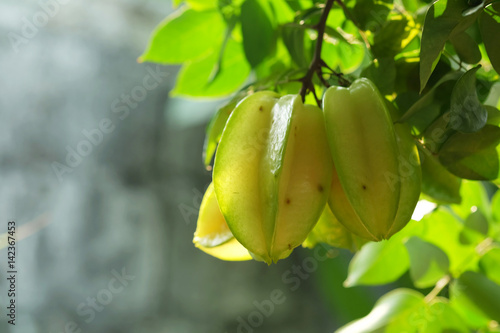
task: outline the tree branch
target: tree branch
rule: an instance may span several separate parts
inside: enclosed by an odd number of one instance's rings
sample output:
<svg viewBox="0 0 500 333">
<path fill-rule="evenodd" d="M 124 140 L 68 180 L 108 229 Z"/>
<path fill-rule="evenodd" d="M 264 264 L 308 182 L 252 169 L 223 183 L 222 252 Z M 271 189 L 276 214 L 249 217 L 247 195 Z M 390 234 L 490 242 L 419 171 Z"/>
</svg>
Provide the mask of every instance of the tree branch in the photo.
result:
<svg viewBox="0 0 500 333">
<path fill-rule="evenodd" d="M 314 86 L 312 82 L 313 75 L 317 70 L 321 68 L 322 63 L 321 54 L 323 39 L 327 18 L 335 0 L 327 0 L 318 24 L 316 26 L 318 34 L 314 53 L 312 61 L 306 74 L 301 80 L 302 82 L 302 86 L 300 92 L 303 101 L 305 101 L 305 97 L 308 90 L 314 91 Z"/>
<path fill-rule="evenodd" d="M 464 270 L 476 254 L 480 258 L 486 253 L 490 250 L 493 243 L 493 238 L 487 237 L 480 242 L 475 248 L 475 253 L 470 256 L 463 261 L 459 267 Z M 425 302 L 429 303 L 438 296 L 441 291 L 451 282 L 452 278 L 451 274 L 447 274 L 438 281 L 433 289 L 425 297 Z M 460 272 L 459 276 L 460 275 L 464 272 Z"/>
</svg>

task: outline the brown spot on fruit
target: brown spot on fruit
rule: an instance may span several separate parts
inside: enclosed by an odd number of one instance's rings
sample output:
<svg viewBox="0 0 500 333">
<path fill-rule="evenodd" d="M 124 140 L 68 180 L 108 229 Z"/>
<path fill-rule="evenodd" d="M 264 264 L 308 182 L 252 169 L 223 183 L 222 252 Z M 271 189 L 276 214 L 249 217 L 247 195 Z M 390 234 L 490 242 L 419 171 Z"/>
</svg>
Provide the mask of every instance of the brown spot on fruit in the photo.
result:
<svg viewBox="0 0 500 333">
<path fill-rule="evenodd" d="M 262 112 L 263 110 L 263 106 L 260 106 L 259 108 L 259 112 L 260 110 Z"/>
<path fill-rule="evenodd" d="M 319 192 L 323 192 L 324 190 L 323 186 L 320 184 L 318 186 L 318 190 Z"/>
<path fill-rule="evenodd" d="M 292 201 L 288 198 L 286 198 L 285 202 L 287 203 L 285 204 L 290 204 L 291 202 Z"/>
<path fill-rule="evenodd" d="M 366 185 L 362 185 L 363 190 L 366 190 L 367 189 Z"/>
</svg>

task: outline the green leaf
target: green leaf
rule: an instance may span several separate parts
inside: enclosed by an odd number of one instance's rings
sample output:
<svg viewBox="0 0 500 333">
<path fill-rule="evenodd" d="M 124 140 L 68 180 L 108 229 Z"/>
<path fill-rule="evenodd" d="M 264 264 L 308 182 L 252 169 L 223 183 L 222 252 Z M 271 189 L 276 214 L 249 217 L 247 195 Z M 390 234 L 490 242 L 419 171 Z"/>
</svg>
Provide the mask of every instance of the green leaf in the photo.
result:
<svg viewBox="0 0 500 333">
<path fill-rule="evenodd" d="M 497 191 L 493 197 L 491 203 L 492 213 L 492 217 L 496 222 L 500 223 L 500 190 L 497 190 Z"/>
<path fill-rule="evenodd" d="M 456 133 L 448 139 L 439 152 L 439 160 L 450 172 L 459 177 L 474 180 L 492 180 L 497 178 L 499 170 L 499 157 L 495 147 L 500 143 L 500 128 L 492 125 L 485 125 L 479 132 L 471 133 Z"/>
<path fill-rule="evenodd" d="M 460 237 L 460 242 L 463 244 L 472 244 L 476 246 L 482 242 L 488 234 L 489 228 L 488 219 L 478 210 L 470 214 L 465 221 L 464 228 L 461 232 Z"/>
<path fill-rule="evenodd" d="M 465 32 L 461 32 L 451 37 L 450 40 L 457 54 L 462 61 L 469 64 L 473 64 L 478 63 L 481 59 L 481 53 L 478 45 L 475 41 L 469 34 Z"/>
<path fill-rule="evenodd" d="M 419 89 L 419 83 L 418 85 L 419 75 L 419 58 L 415 57 L 403 57 L 396 60 L 396 64 L 397 74 L 395 88 L 397 95 L 398 93 L 397 99 L 404 99 L 410 97 L 408 103 L 411 101 L 412 103 L 408 104 L 404 103 L 405 107 L 401 109 L 401 112 L 406 112 L 410 107 L 417 100 L 421 97 L 418 93 Z"/>
<path fill-rule="evenodd" d="M 246 57 L 251 66 L 255 67 L 261 63 L 271 52 L 273 49 L 275 41 L 274 34 L 274 27 L 266 11 L 258 0 L 247 0 L 242 4 L 240 19 L 243 38 L 243 44 Z"/>
<path fill-rule="evenodd" d="M 303 7 L 301 5 L 300 1 L 286 1 L 286 3 L 292 11 L 296 12 L 301 11 Z"/>
<path fill-rule="evenodd" d="M 483 105 L 487 104 L 494 105 L 497 103 L 491 103 L 491 101 L 495 95 L 500 98 L 500 92 L 494 86 L 499 84 L 498 75 L 495 71 L 490 68 L 489 63 L 489 59 L 486 59 L 480 63 L 486 67 L 482 67 L 478 70 L 476 78 L 477 78 L 476 88 L 479 100 Z M 488 102 L 488 97 L 490 99 Z"/>
<path fill-rule="evenodd" d="M 463 180 L 460 194 L 462 197 L 462 202 L 458 205 L 452 205 L 451 208 L 455 214 L 463 220 L 466 220 L 470 214 L 476 211 L 480 211 L 487 216 L 489 216 L 491 210 L 489 202 L 488 195 L 484 187 L 480 182 Z"/>
<path fill-rule="evenodd" d="M 376 59 L 367 67 L 361 72 L 361 76 L 365 77 L 369 79 L 376 85 L 380 92 L 384 95 L 391 95 L 394 91 L 394 86 L 396 78 L 396 70 L 395 63 L 392 57 L 384 58 Z"/>
<path fill-rule="evenodd" d="M 419 320 L 424 319 L 420 316 L 416 317 L 414 313 L 421 314 L 421 309 L 426 307 L 423 295 L 414 290 L 406 289 L 396 289 L 386 294 L 379 299 L 370 313 L 366 316 L 350 323 L 340 328 L 336 333 L 375 333 L 388 332 L 387 328 L 391 323 L 396 322 L 403 324 L 406 322 L 406 327 L 399 326 L 401 332 L 411 332 L 405 329 L 415 323 L 409 321 L 410 318 Z"/>
<path fill-rule="evenodd" d="M 458 72 L 451 72 L 446 75 L 437 82 L 432 89 L 423 96 L 414 104 L 410 108 L 401 118 L 399 122 L 408 122 L 419 130 L 419 132 L 423 132 L 433 121 L 443 113 L 449 109 L 449 104 L 450 100 L 449 97 L 456 82 L 462 74 Z"/>
<path fill-rule="evenodd" d="M 500 323 L 500 286 L 483 275 L 479 273 L 469 271 L 464 273 L 452 284 L 450 292 L 452 304 L 456 311 L 460 313 L 466 321 L 474 327 L 479 327 L 484 326 L 490 320 L 495 320 Z"/>
<path fill-rule="evenodd" d="M 500 74 L 500 43 L 498 42 L 500 39 L 500 3 L 496 2 L 487 6 L 484 10 L 479 17 L 479 27 L 481 34 L 487 53 L 492 65 L 496 72 Z"/>
<path fill-rule="evenodd" d="M 225 51 L 227 44 L 231 37 L 233 31 L 237 22 L 233 16 L 227 23 L 224 39 L 222 43 L 222 45 L 219 51 L 218 52 L 218 59 L 213 69 L 210 77 L 208 81 L 208 83 L 210 83 L 214 81 L 220 73 L 221 72 L 222 62 Z"/>
<path fill-rule="evenodd" d="M 342 73 L 350 73 L 356 70 L 362 63 L 365 53 L 365 48 L 359 41 L 348 41 L 344 39 L 346 38 L 333 36 L 331 32 L 326 34 L 322 49 L 322 57 L 329 67 L 334 69 L 339 68 Z"/>
<path fill-rule="evenodd" d="M 487 124 L 498 126 L 500 125 L 500 110 L 499 110 L 495 107 L 489 105 L 485 105 L 485 107 L 488 113 L 488 117 Z"/>
<path fill-rule="evenodd" d="M 461 179 L 452 174 L 441 165 L 437 159 L 437 158 L 419 148 L 419 154 L 421 162 L 422 174 L 422 192 L 438 203 L 461 203 L 461 198 L 460 193 Z"/>
<path fill-rule="evenodd" d="M 176 84 L 171 93 L 174 96 L 199 97 L 221 97 L 229 95 L 240 87 L 246 80 L 249 74 L 250 69 L 245 59 L 241 44 L 229 39 L 226 46 L 219 73 L 215 79 L 213 79 L 213 71 L 217 67 L 219 55 L 215 52 L 202 59 L 188 62 L 183 66 L 178 76 Z"/>
<path fill-rule="evenodd" d="M 422 7 L 422 6 L 426 4 L 424 1 L 414 0 L 402 0 L 402 2 L 404 6 L 405 9 L 410 12 L 418 12 L 416 11 Z"/>
<path fill-rule="evenodd" d="M 420 91 L 424 89 L 435 67 L 446 42 L 449 38 L 459 33 L 464 31 L 471 25 L 472 25 L 481 11 L 477 10 L 466 14 L 465 10 L 470 9 L 466 1 L 456 0 L 439 0 L 430 7 L 426 15 L 423 29 L 420 55 L 421 59 L 420 64 Z M 482 8 L 482 3 L 476 7 L 471 8 L 478 9 Z"/>
<path fill-rule="evenodd" d="M 285 25 L 282 29 L 282 35 L 283 41 L 290 55 L 293 60 L 299 67 L 307 67 L 309 61 L 306 56 L 304 45 L 305 30 L 303 28 L 291 25 Z"/>
<path fill-rule="evenodd" d="M 479 266 L 482 272 L 490 279 L 494 282 L 500 285 L 500 248 L 497 247 L 490 250 L 480 259 Z"/>
<path fill-rule="evenodd" d="M 491 204 L 492 209 L 489 221 L 490 223 L 489 234 L 495 241 L 500 242 L 500 191 L 497 191 L 495 195 L 494 195 L 492 199 Z"/>
<path fill-rule="evenodd" d="M 417 288 L 427 288 L 434 285 L 443 277 L 448 273 L 449 265 L 449 260 L 446 254 L 438 247 L 430 243 L 426 242 L 415 236 L 413 236 L 406 241 L 405 245 L 408 251 L 410 259 L 410 275 L 414 283 Z"/>
<path fill-rule="evenodd" d="M 450 305 L 447 299 L 438 296 L 430 305 L 428 309 L 426 319 L 429 321 L 424 325 L 426 333 L 470 333 L 470 331 L 463 320 Z"/>
<path fill-rule="evenodd" d="M 415 25 L 411 17 L 407 17 L 397 16 L 384 24 L 382 28 L 374 33 L 373 42 L 371 49 L 376 58 L 393 57 L 402 51 L 418 34 L 419 30 L 410 27 Z"/>
<path fill-rule="evenodd" d="M 330 27 L 336 29 L 341 27 L 347 23 L 345 13 L 340 6 L 333 6 L 328 16 L 327 21 L 327 28 L 325 31 L 327 33 Z M 357 32 L 358 29 L 355 25 L 354 27 Z"/>
<path fill-rule="evenodd" d="M 478 66 L 468 71 L 458 80 L 453 89 L 451 97 L 450 124 L 451 128 L 461 132 L 470 133 L 479 131 L 486 123 L 488 114 L 486 109 L 479 101 L 476 90 L 476 79 L 475 75 L 480 66 Z"/>
<path fill-rule="evenodd" d="M 186 3 L 192 8 L 199 11 L 203 10 L 212 9 L 216 9 L 218 5 L 219 0 L 186 0 Z"/>
<path fill-rule="evenodd" d="M 184 0 L 174 0 L 172 1 L 173 3 L 174 8 L 178 7 L 180 4 L 184 2 Z"/>
<path fill-rule="evenodd" d="M 291 7 L 287 4 L 291 1 L 283 0 L 273 0 L 275 1 L 270 1 L 269 4 L 271 6 L 272 12 L 276 20 L 276 21 L 279 25 L 288 23 L 293 21 L 294 19 L 296 10 L 291 9 Z"/>
<path fill-rule="evenodd" d="M 372 0 L 359 0 L 355 1 L 349 1 L 346 5 L 350 8 L 354 2 L 354 7 L 350 10 L 354 18 L 354 23 L 359 26 L 360 29 L 365 30 L 375 31 L 380 29 L 381 25 L 385 22 L 390 12 L 393 7 L 393 1 L 389 0 L 382 0 L 378 1 Z"/>
<path fill-rule="evenodd" d="M 449 126 L 450 118 L 451 118 L 449 111 L 436 119 L 431 125 L 427 127 L 423 134 L 423 142 L 426 148 L 432 152 L 433 154 L 437 154 L 441 147 L 456 131 Z"/>
<path fill-rule="evenodd" d="M 356 71 L 365 59 L 366 48 L 359 34 L 359 29 L 349 18 L 347 20 L 344 12 L 341 7 L 333 6 L 328 17 L 324 37 L 322 52 L 321 56 L 330 68 L 337 69 L 344 74 Z M 353 15 L 348 14 L 350 18 Z"/>
<path fill-rule="evenodd" d="M 402 242 L 401 237 L 402 233 L 398 233 L 390 239 L 379 242 L 372 242 L 365 244 L 350 262 L 348 270 L 348 276 L 344 284 L 347 287 L 359 285 L 374 285 L 390 283 L 398 279 L 409 267 L 409 259 L 408 254 Z"/>
<path fill-rule="evenodd" d="M 421 306 L 415 307 L 413 312 L 407 316 L 401 316 L 390 322 L 386 329 L 382 332 L 387 333 L 402 333 L 400 332 L 413 333 L 470 333 L 470 332 L 465 323 L 460 317 L 446 301 L 443 297 L 439 297 L 426 304 L 421 304 Z"/>
<path fill-rule="evenodd" d="M 256 90 L 269 89 L 273 85 L 278 84 L 277 87 L 284 82 L 291 78 L 292 76 L 298 72 L 293 68 L 293 61 L 281 39 L 278 40 L 276 49 L 272 56 L 265 59 L 254 71 L 257 81 L 255 84 Z M 296 81 L 292 81 L 292 83 L 301 83 Z"/>
<path fill-rule="evenodd" d="M 304 23 L 309 25 L 313 25 L 318 23 L 321 16 L 322 10 L 323 9 L 318 6 L 311 6 L 311 4 L 303 6 L 305 10 L 299 11 L 297 12 L 295 18 L 295 22 L 299 22 L 303 21 Z"/>
<path fill-rule="evenodd" d="M 465 270 L 476 270 L 479 257 L 475 250 L 475 246 L 467 244 L 461 244 L 459 241 L 460 234 L 463 229 L 463 224 L 451 213 L 443 208 L 438 208 L 433 213 L 426 215 L 420 222 L 412 221 L 402 230 L 409 236 L 417 236 L 422 240 L 430 243 L 441 249 L 448 257 L 450 264 L 450 271 L 453 276 L 458 276 Z"/>
<path fill-rule="evenodd" d="M 499 170 L 499 175 L 498 173 L 497 178 L 492 181 L 492 183 L 498 187 L 499 189 L 500 187 L 500 168 Z M 500 157 L 500 145 L 496 148 L 498 156 Z"/>
<path fill-rule="evenodd" d="M 222 17 L 217 10 L 203 11 L 197 11 L 190 9 L 177 11 L 168 17 L 156 28 L 151 37 L 147 48 L 143 55 L 139 58 L 139 62 L 148 61 L 166 64 L 177 64 L 202 57 L 213 52 L 214 49 L 220 47 L 223 39 L 225 25 Z"/>
<path fill-rule="evenodd" d="M 489 235 L 488 234 L 489 226 L 488 221 L 484 215 L 480 210 L 477 210 L 469 215 L 466 220 L 465 223 L 465 227 L 475 231 L 485 236 Z"/>
</svg>

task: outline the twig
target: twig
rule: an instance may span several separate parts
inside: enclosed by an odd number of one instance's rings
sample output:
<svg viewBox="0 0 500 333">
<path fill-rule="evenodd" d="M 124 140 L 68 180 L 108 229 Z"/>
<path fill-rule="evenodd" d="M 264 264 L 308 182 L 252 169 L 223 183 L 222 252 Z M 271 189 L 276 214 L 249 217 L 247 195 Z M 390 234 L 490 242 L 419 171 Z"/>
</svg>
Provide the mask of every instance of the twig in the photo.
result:
<svg viewBox="0 0 500 333">
<path fill-rule="evenodd" d="M 337 77 L 340 85 L 345 86 L 345 87 L 350 86 L 350 82 L 343 76 L 343 73 L 339 73 L 334 70 L 326 64 L 327 63 L 323 60 L 321 60 L 321 65 L 331 71 L 330 75 L 333 75 Z"/>
<path fill-rule="evenodd" d="M 425 297 L 425 301 L 428 303 L 438 296 L 441 291 L 446 287 L 451 280 L 451 279 L 450 275 L 446 275 L 438 281 L 433 289 Z"/>
<path fill-rule="evenodd" d="M 438 281 L 433 289 L 425 296 L 425 300 L 427 303 L 431 302 L 434 298 L 438 296 L 441 291 L 449 284 L 452 278 L 450 274 L 447 274 Z M 475 255 L 481 257 L 490 250 L 494 240 L 488 237 L 482 240 L 475 248 Z M 465 269 L 470 262 L 472 258 L 470 257 L 464 260 L 459 266 L 461 269 Z M 461 271 L 459 275 L 463 274 Z"/>
<path fill-rule="evenodd" d="M 316 26 L 318 35 L 314 53 L 312 61 L 306 74 L 301 80 L 302 82 L 302 86 L 300 92 L 303 101 L 305 101 L 305 97 L 308 90 L 314 91 L 314 86 L 312 80 L 314 73 L 317 72 L 318 68 L 321 69 L 321 61 L 322 63 L 321 54 L 322 46 L 326 23 L 329 13 L 332 7 L 335 0 L 327 0 L 321 16 L 319 21 Z M 316 96 L 317 102 L 318 100 Z"/>
<path fill-rule="evenodd" d="M 445 55 L 452 61 L 456 63 L 459 67 L 461 69 L 465 71 L 467 71 L 467 69 L 463 64 L 461 60 L 460 61 L 455 59 L 452 54 L 445 50 L 443 52 L 444 56 Z"/>
<path fill-rule="evenodd" d="M 321 68 L 318 68 L 317 71 L 317 75 L 322 83 L 325 87 L 330 87 L 330 85 L 328 81 L 323 77 L 323 72 L 322 74 Z"/>
<path fill-rule="evenodd" d="M 313 86 L 311 91 L 313 94 L 317 104 L 321 109 L 322 106 L 321 99 L 319 98 L 318 97 L 315 90 L 314 86 Z"/>
</svg>

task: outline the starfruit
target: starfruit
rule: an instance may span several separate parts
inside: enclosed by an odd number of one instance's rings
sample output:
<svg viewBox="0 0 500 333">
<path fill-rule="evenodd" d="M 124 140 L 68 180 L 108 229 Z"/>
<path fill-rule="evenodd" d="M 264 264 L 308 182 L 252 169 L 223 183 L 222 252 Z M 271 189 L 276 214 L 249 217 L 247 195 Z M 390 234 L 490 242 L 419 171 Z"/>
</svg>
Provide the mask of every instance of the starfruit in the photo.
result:
<svg viewBox="0 0 500 333">
<path fill-rule="evenodd" d="M 248 249 L 254 258 L 270 264 L 288 256 L 292 250 L 303 242 L 316 223 L 326 204 L 330 188 L 332 167 L 322 113 L 318 106 L 304 105 L 299 95 L 288 95 L 280 98 L 274 92 L 258 92 L 243 99 L 233 111 L 224 129 L 216 155 L 213 173 L 213 179 L 216 196 L 222 213 L 233 235 L 244 247 Z"/>
<path fill-rule="evenodd" d="M 197 223 L 197 227 L 195 232 L 193 241 L 196 247 L 208 254 L 223 260 L 236 261 L 251 260 L 252 258 L 249 253 L 233 236 L 219 208 L 213 187 L 213 184 L 210 184 L 205 193 L 201 205 Z"/>
<path fill-rule="evenodd" d="M 329 204 L 333 213 L 346 228 L 355 234 L 366 239 L 376 241 L 387 239 L 406 225 L 409 221 L 417 203 L 420 194 L 421 174 L 417 150 L 409 129 L 405 124 L 394 125 L 384 100 L 373 83 L 365 78 L 355 80 L 349 88 L 333 87 L 328 88 L 324 96 L 323 105 L 328 140 L 334 165 L 334 170 Z"/>
<path fill-rule="evenodd" d="M 356 252 L 368 241 L 355 235 L 343 226 L 338 220 L 332 212 L 328 204 L 326 205 L 323 212 L 314 228 L 303 243 L 302 246 L 308 248 L 313 248 L 319 243 L 327 244 L 334 247 L 347 249 L 352 252 Z"/>
</svg>

